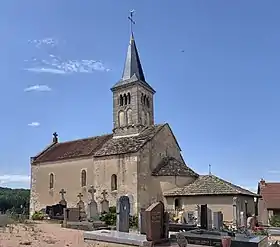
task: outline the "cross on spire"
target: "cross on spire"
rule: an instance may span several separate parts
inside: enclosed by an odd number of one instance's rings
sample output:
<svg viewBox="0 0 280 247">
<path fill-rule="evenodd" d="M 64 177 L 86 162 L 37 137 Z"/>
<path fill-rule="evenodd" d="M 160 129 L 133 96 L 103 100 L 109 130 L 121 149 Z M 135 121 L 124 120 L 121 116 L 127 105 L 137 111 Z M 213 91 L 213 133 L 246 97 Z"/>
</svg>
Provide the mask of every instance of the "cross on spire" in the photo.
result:
<svg viewBox="0 0 280 247">
<path fill-rule="evenodd" d="M 127 18 L 130 20 L 130 24 L 131 34 L 133 34 L 133 24 L 136 24 L 134 20 L 133 21 L 133 16 L 135 12 L 135 10 L 131 10 L 130 12 L 130 16 Z"/>
<path fill-rule="evenodd" d="M 80 199 L 84 196 L 82 195 L 84 194 L 80 193 L 76 196 L 79 197 L 80 202 L 82 200 Z"/>
</svg>

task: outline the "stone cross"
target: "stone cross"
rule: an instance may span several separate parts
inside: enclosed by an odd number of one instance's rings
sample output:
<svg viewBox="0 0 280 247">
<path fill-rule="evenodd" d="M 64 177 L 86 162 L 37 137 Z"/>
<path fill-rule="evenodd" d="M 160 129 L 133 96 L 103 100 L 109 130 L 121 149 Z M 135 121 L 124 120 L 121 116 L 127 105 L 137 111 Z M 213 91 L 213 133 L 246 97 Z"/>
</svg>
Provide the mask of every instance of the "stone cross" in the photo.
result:
<svg viewBox="0 0 280 247">
<path fill-rule="evenodd" d="M 94 186 L 91 186 L 89 190 L 88 191 L 91 195 L 92 196 L 92 200 L 94 200 L 94 195 L 96 192 L 96 188 L 95 190 Z"/>
<path fill-rule="evenodd" d="M 106 199 L 107 194 L 108 194 L 106 190 L 104 189 L 101 194 L 102 194 L 103 198 L 103 200 L 107 200 Z"/>
<path fill-rule="evenodd" d="M 66 191 L 63 189 L 61 189 L 59 193 L 61 194 L 61 199 L 64 200 L 65 198 L 64 199 L 64 194 L 66 194 Z"/>
<path fill-rule="evenodd" d="M 83 197 L 82 193 L 80 193 L 76 196 L 79 197 L 80 202 L 82 197 Z"/>
</svg>

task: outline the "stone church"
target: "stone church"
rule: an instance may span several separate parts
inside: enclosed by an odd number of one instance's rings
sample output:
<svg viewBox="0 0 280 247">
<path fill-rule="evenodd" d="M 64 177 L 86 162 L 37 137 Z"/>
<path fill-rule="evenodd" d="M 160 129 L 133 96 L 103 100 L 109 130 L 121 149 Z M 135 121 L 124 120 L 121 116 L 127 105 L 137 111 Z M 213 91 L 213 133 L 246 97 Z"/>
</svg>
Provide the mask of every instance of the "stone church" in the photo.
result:
<svg viewBox="0 0 280 247">
<path fill-rule="evenodd" d="M 152 203 L 158 200 L 162 200 L 168 210 L 183 208 L 193 210 L 197 205 L 206 204 L 213 210 L 220 210 L 224 212 L 224 219 L 232 219 L 233 198 L 238 197 L 241 211 L 247 205 L 249 211 L 253 211 L 255 194 L 212 175 L 199 175 L 185 164 L 180 147 L 172 130 L 168 123 L 160 124 L 155 124 L 154 117 L 154 97 L 155 91 L 145 78 L 133 34 L 131 34 L 122 77 L 111 89 L 113 97 L 113 130 L 111 134 L 64 142 L 59 141 L 58 135 L 54 133 L 52 142 L 42 151 L 31 159 L 31 183 L 30 214 L 57 203 L 64 197 L 68 207 L 76 207 L 80 197 L 87 204 L 91 198 L 91 194 L 87 191 L 93 186 L 95 190 L 94 199 L 99 204 L 104 199 L 108 201 L 110 206 L 116 205 L 116 199 L 122 195 L 129 195 L 132 214 L 136 214 L 140 209 L 148 207 Z M 61 194 L 62 188 L 66 193 Z"/>
</svg>

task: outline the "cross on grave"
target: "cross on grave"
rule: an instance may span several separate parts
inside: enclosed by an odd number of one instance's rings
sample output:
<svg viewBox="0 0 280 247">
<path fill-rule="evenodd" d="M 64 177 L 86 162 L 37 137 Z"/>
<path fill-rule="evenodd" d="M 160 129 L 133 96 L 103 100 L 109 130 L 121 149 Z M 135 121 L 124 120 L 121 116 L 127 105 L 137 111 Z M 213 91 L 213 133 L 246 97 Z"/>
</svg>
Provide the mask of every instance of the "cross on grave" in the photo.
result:
<svg viewBox="0 0 280 247">
<path fill-rule="evenodd" d="M 89 190 L 88 191 L 91 195 L 92 196 L 92 200 L 94 200 L 94 195 L 96 192 L 96 188 L 95 190 L 94 186 L 91 186 Z"/>
<path fill-rule="evenodd" d="M 104 189 L 101 194 L 103 195 L 103 200 L 106 200 L 106 195 L 108 194 L 106 190 Z"/>
<path fill-rule="evenodd" d="M 61 196 L 62 200 L 66 199 L 64 198 L 64 194 L 66 194 L 66 191 L 63 189 L 61 189 L 59 193 L 61 194 Z"/>
<path fill-rule="evenodd" d="M 82 195 L 84 194 L 80 193 L 76 196 L 79 197 L 80 202 L 82 200 L 80 199 L 84 196 Z"/>
</svg>

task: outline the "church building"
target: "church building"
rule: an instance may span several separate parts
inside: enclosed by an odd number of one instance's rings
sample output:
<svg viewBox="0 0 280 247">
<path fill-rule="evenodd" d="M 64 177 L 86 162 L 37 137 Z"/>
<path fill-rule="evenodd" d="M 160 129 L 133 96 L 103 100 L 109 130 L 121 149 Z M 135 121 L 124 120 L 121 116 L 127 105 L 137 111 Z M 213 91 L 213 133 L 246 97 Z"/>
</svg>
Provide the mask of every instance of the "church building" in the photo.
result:
<svg viewBox="0 0 280 247">
<path fill-rule="evenodd" d="M 80 197 L 86 205 L 91 200 L 90 188 L 94 188 L 94 199 L 99 204 L 105 199 L 109 202 L 109 206 L 115 206 L 118 197 L 126 195 L 130 198 L 131 214 L 137 214 L 141 209 L 146 208 L 155 201 L 162 200 L 167 210 L 171 211 L 180 208 L 186 208 L 193 211 L 197 205 L 206 204 L 214 211 L 223 211 L 225 220 L 231 220 L 233 216 L 233 198 L 237 197 L 241 211 L 247 205 L 249 211 L 254 212 L 254 199 L 257 195 L 247 190 L 225 181 L 213 175 L 200 175 L 187 166 L 181 154 L 181 149 L 171 128 L 168 123 L 156 124 L 154 120 L 154 99 L 155 89 L 146 81 L 133 34 L 132 32 L 130 39 L 123 72 L 121 79 L 111 88 L 113 99 L 113 133 L 65 142 L 59 142 L 58 134 L 54 133 L 52 142 L 42 151 L 31 159 L 31 181 L 30 214 L 60 202 L 62 198 L 66 200 L 68 207 L 76 207 Z"/>
</svg>

